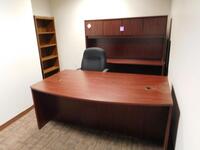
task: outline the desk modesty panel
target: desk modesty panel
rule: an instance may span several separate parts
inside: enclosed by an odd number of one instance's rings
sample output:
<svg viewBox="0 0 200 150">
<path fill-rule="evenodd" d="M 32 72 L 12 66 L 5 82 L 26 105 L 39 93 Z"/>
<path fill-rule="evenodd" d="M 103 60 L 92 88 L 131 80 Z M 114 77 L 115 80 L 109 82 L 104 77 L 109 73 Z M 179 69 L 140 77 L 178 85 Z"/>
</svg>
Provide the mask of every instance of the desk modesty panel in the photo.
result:
<svg viewBox="0 0 200 150">
<path fill-rule="evenodd" d="M 54 120 L 67 122 L 105 130 L 110 130 L 130 135 L 141 138 L 155 141 L 163 145 L 163 149 L 167 149 L 168 140 L 171 117 L 171 113 L 173 104 L 168 84 L 167 77 L 162 76 L 142 75 L 102 72 L 87 71 L 73 70 L 65 70 L 31 86 L 38 126 L 40 129 L 50 120 Z"/>
</svg>

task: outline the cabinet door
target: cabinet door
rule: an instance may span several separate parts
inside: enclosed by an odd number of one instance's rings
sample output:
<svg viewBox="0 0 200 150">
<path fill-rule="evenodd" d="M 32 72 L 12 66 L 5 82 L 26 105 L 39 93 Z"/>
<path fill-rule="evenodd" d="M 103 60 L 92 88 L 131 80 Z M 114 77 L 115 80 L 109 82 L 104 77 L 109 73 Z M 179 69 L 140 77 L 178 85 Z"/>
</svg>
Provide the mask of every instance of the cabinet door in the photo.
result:
<svg viewBox="0 0 200 150">
<path fill-rule="evenodd" d="M 167 18 L 166 16 L 162 17 L 156 17 L 148 18 L 144 18 L 144 32 L 143 30 L 144 35 L 161 35 L 161 36 L 166 34 Z"/>
<path fill-rule="evenodd" d="M 143 19 L 141 18 L 135 18 L 133 19 L 123 19 L 122 21 L 122 25 L 124 28 L 124 32 L 123 30 L 122 35 L 140 35 L 142 34 L 143 26 Z"/>
<path fill-rule="evenodd" d="M 90 21 L 85 21 L 85 32 L 86 36 L 96 36 L 103 35 L 103 21 L 99 20 L 94 20 Z"/>
<path fill-rule="evenodd" d="M 103 27 L 104 31 L 104 35 L 110 35 L 108 36 L 117 35 L 121 35 L 120 28 L 121 24 L 121 20 L 104 20 L 104 24 L 103 22 L 104 26 Z"/>
</svg>

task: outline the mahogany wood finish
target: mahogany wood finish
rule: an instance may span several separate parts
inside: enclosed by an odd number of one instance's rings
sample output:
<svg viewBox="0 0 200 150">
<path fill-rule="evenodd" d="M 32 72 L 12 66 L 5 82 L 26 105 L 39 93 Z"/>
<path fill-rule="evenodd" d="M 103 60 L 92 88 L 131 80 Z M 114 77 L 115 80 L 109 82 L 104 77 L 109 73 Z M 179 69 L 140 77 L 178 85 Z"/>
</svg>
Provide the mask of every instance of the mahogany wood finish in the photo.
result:
<svg viewBox="0 0 200 150">
<path fill-rule="evenodd" d="M 121 35 L 120 28 L 121 24 L 121 20 L 104 20 L 103 25 L 104 36 L 105 35 L 110 36 L 117 35 Z"/>
<path fill-rule="evenodd" d="M 102 129 L 111 130 L 135 136 L 146 139 L 154 140 L 162 144 L 165 150 L 168 138 L 170 115 L 170 109 L 173 104 L 170 93 L 168 82 L 166 77 L 160 76 L 134 75 L 134 74 L 94 72 L 90 71 L 65 70 L 36 84 L 31 86 L 37 119 L 38 127 L 41 128 L 51 119 L 79 124 Z"/>
<path fill-rule="evenodd" d="M 35 26 L 37 38 L 39 54 L 40 56 L 41 67 L 43 78 L 49 77 L 50 76 L 58 72 L 59 70 L 59 63 L 57 51 L 56 36 L 56 31 L 54 25 L 54 18 L 52 17 L 34 16 Z"/>
<path fill-rule="evenodd" d="M 157 38 L 153 39 L 149 38 L 145 39 L 127 38 L 98 38 L 96 39 L 90 39 L 88 43 L 88 44 L 91 47 L 95 46 L 100 47 L 106 50 L 106 52 L 107 58 L 116 59 L 143 59 L 155 61 L 160 60 L 161 62 L 162 56 L 163 44 L 163 39 Z"/>
<path fill-rule="evenodd" d="M 135 59 L 107 59 L 107 63 L 112 64 L 130 64 L 145 65 L 160 66 L 164 65 L 162 63 L 162 61 L 157 60 L 159 61 L 152 60 L 154 61 L 150 60 Z"/>
<path fill-rule="evenodd" d="M 158 64 L 156 62 L 162 62 L 161 70 L 159 72 L 163 75 L 165 71 L 166 52 L 166 36 L 167 20 L 167 16 L 153 16 L 151 17 L 146 17 L 128 18 L 96 20 L 86 20 L 85 23 L 86 28 L 85 29 L 86 43 L 86 47 L 100 47 L 105 49 L 108 59 L 116 59 L 115 62 L 120 59 L 131 59 L 146 60 L 150 62 L 154 61 L 156 63 L 144 64 L 139 64 L 140 65 L 154 66 L 154 64 Z M 93 29 L 88 29 L 87 26 L 89 24 L 93 24 Z M 137 65 L 139 61 L 135 64 L 133 62 L 128 65 Z M 120 30 L 120 27 L 125 28 Z M 91 30 L 92 34 L 88 31 Z M 121 60 L 117 63 L 120 64 Z M 94 24 L 96 23 L 98 26 Z M 95 30 L 95 26 L 97 26 Z"/>
<path fill-rule="evenodd" d="M 137 18 L 133 19 L 123 19 L 122 21 L 122 25 L 125 27 L 124 32 L 121 33 L 124 35 L 131 35 L 129 36 L 133 35 L 137 36 L 142 35 L 143 29 L 143 19 L 141 18 Z"/>
<path fill-rule="evenodd" d="M 150 18 L 146 18 L 145 17 L 144 22 L 143 26 L 144 25 L 143 29 L 144 31 L 143 30 L 144 33 L 142 34 L 147 35 L 160 35 L 165 37 L 166 35 L 167 21 L 167 17 L 162 17 L 156 18 L 158 17 L 154 18 L 156 17 L 148 17 Z"/>
<path fill-rule="evenodd" d="M 95 21 L 85 21 L 85 27 L 86 31 L 85 29 L 86 35 L 90 36 L 99 35 L 99 36 L 103 35 L 103 21 L 99 20 Z M 88 24 L 89 26 L 90 27 L 87 26 Z"/>
</svg>

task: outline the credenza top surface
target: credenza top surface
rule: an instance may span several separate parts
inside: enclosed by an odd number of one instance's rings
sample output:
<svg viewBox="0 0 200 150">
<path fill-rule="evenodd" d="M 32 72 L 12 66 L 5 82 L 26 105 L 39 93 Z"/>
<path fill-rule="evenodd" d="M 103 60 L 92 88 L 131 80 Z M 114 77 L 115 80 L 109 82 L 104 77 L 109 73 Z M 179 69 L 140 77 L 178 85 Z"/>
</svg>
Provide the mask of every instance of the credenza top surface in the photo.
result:
<svg viewBox="0 0 200 150">
<path fill-rule="evenodd" d="M 90 101 L 103 102 L 125 104 L 133 105 L 162 106 L 168 106 L 173 105 L 169 86 L 167 77 L 161 76 L 146 75 L 142 75 L 122 73 L 100 72 L 91 71 L 71 70 L 64 70 L 31 86 L 31 90 L 49 94 L 70 98 L 85 101 Z"/>
</svg>

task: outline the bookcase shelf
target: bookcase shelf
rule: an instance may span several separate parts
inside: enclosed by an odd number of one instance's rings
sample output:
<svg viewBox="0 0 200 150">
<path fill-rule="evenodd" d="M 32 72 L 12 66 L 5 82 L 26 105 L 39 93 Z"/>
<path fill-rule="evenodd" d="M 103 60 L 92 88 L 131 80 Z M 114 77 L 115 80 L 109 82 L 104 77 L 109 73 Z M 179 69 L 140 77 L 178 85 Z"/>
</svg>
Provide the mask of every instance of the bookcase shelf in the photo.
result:
<svg viewBox="0 0 200 150">
<path fill-rule="evenodd" d="M 44 45 L 40 45 L 40 48 L 45 48 L 49 47 L 56 46 L 56 44 L 46 44 Z"/>
<path fill-rule="evenodd" d="M 53 59 L 58 58 L 58 55 L 52 55 L 44 57 L 43 56 L 42 61 L 45 61 Z"/>
<path fill-rule="evenodd" d="M 41 32 L 37 33 L 40 35 L 49 34 L 55 34 L 55 32 L 53 31 L 49 32 Z"/>
<path fill-rule="evenodd" d="M 41 67 L 43 78 L 46 78 L 60 71 L 58 55 L 57 51 L 56 32 L 54 22 L 54 18 L 52 17 L 38 16 L 34 16 L 35 26 L 37 38 L 39 54 L 40 57 Z"/>
<path fill-rule="evenodd" d="M 58 70 L 59 68 L 59 66 L 52 66 L 52 67 L 45 69 L 44 70 L 44 74 L 50 73 L 51 72 L 55 70 Z"/>
</svg>

